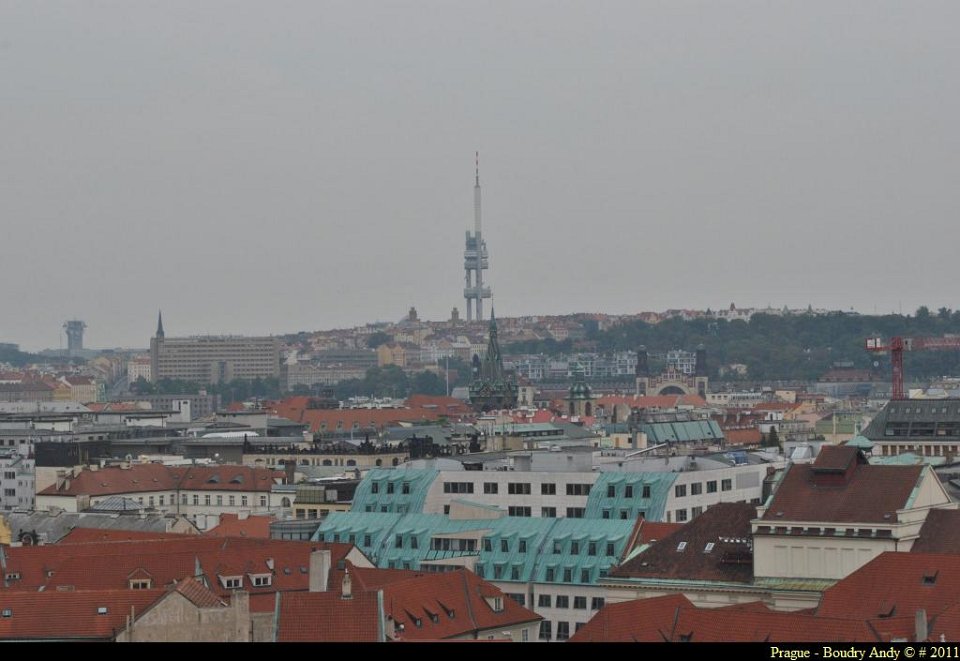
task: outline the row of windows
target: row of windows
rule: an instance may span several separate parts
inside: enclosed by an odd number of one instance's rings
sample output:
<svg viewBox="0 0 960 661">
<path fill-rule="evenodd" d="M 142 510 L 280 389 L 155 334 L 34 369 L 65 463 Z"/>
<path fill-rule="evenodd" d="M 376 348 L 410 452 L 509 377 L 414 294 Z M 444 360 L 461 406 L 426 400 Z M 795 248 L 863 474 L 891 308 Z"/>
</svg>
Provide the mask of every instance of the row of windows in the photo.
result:
<svg viewBox="0 0 960 661">
<path fill-rule="evenodd" d="M 470 491 L 451 491 L 447 488 L 456 485 L 470 484 L 468 483 L 448 483 L 444 482 L 444 493 L 472 493 L 472 483 Z M 411 487 L 409 482 L 402 482 L 400 486 L 400 493 L 406 495 L 411 494 Z M 385 487 L 385 494 L 394 494 L 396 487 L 395 483 L 387 481 Z M 373 482 L 371 485 L 371 493 L 376 494 L 380 493 L 380 482 Z"/>
<path fill-rule="evenodd" d="M 690 483 L 690 495 L 701 495 L 704 483 Z M 687 484 L 675 485 L 675 497 L 685 497 L 687 494 Z M 717 480 L 706 481 L 706 489 L 707 493 L 717 493 Z M 732 479 L 724 479 L 720 481 L 720 487 L 722 491 L 728 491 L 732 490 Z"/>
<path fill-rule="evenodd" d="M 551 603 L 552 595 L 548 594 L 540 594 L 538 597 L 538 607 L 543 608 L 551 608 Z M 569 597 L 565 595 L 556 595 L 555 608 L 569 608 Z M 586 596 L 574 596 L 573 609 L 587 609 Z M 599 610 L 604 607 L 605 601 L 603 597 L 593 597 L 591 600 L 591 610 Z"/>
<path fill-rule="evenodd" d="M 563 579 L 559 582 L 570 583 L 574 582 L 574 568 L 563 568 L 560 575 Z M 557 568 L 553 567 L 547 567 L 544 574 L 544 578 L 546 582 L 557 582 Z M 591 583 L 591 571 L 588 567 L 587 569 L 581 569 L 579 575 L 579 583 Z M 601 569 L 599 573 L 600 578 L 607 575 L 607 570 Z"/>
<path fill-rule="evenodd" d="M 170 494 L 169 501 L 166 500 L 165 495 L 159 495 L 158 497 L 148 496 L 146 500 L 142 496 L 137 498 L 139 504 L 150 506 L 165 506 L 169 502 L 170 506 L 176 505 L 176 499 L 174 494 Z M 216 495 L 214 503 L 213 497 L 209 494 L 204 494 L 203 499 L 203 505 L 206 506 L 214 505 L 223 507 L 225 504 L 223 495 Z M 234 495 L 227 496 L 226 505 L 231 506 L 237 506 L 237 497 Z M 188 494 L 182 492 L 181 497 L 181 505 L 186 505 L 191 504 Z M 249 506 L 249 499 L 247 495 L 243 495 L 239 498 L 241 507 Z M 268 499 L 266 495 L 259 496 L 259 503 L 260 507 L 267 507 L 268 503 Z M 200 498 L 199 494 L 192 494 L 192 505 L 196 506 L 200 506 Z"/>
<path fill-rule="evenodd" d="M 443 487 L 444 493 L 461 494 L 470 494 L 474 493 L 474 486 L 472 482 L 444 482 Z M 388 482 L 388 487 L 391 485 Z"/>
<path fill-rule="evenodd" d="M 562 621 L 557 622 L 556 640 L 561 641 L 569 639 L 570 635 L 570 623 Z M 545 620 L 540 622 L 539 639 L 546 641 L 552 640 L 552 622 Z M 575 627 L 575 631 L 579 631 L 583 627 L 585 623 L 576 623 Z"/>
<path fill-rule="evenodd" d="M 634 485 L 627 484 L 623 486 L 623 498 L 633 498 L 635 493 Z M 607 486 L 607 498 L 616 498 L 618 489 L 617 485 L 611 484 Z M 640 492 L 642 498 L 651 498 L 651 489 L 650 485 L 643 485 Z"/>
<path fill-rule="evenodd" d="M 615 556 L 615 544 L 612 542 L 603 543 L 595 541 L 588 541 L 584 543 L 578 540 L 572 540 L 569 542 L 568 553 L 571 555 L 579 555 L 584 548 L 589 556 L 597 556 L 602 545 L 606 556 Z M 556 539 L 553 543 L 552 552 L 555 555 L 564 555 L 564 542 Z"/>
</svg>

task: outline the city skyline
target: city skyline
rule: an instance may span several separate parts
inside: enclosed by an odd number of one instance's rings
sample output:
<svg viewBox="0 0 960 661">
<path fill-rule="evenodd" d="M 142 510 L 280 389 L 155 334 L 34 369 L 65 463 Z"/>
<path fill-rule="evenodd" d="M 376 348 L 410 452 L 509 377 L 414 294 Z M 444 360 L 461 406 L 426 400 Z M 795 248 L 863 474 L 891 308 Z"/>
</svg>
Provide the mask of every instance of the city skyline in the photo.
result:
<svg viewBox="0 0 960 661">
<path fill-rule="evenodd" d="M 56 348 L 63 319 L 84 319 L 88 347 L 143 346 L 157 307 L 167 310 L 180 335 L 231 332 L 254 335 L 357 325 L 416 307 L 424 318 L 442 319 L 462 303 L 462 231 L 470 225 L 474 151 L 484 153 L 484 237 L 494 249 L 488 278 L 501 316 L 717 307 L 728 303 L 912 313 L 919 305 L 960 307 L 940 266 L 951 259 L 958 203 L 951 176 L 959 164 L 952 127 L 960 100 L 952 79 L 959 46 L 949 28 L 960 16 L 955 4 L 841 6 L 825 2 L 785 8 L 741 1 L 727 6 L 639 3 L 457 7 L 419 2 L 391 6 L 289 3 L 281 13 L 252 3 L 111 7 L 92 5 L 7 5 L 0 9 L 2 115 L 10 137 L 0 169 L 8 271 L 23 276 L 0 296 L 6 314 L 0 339 L 29 349 Z"/>
</svg>

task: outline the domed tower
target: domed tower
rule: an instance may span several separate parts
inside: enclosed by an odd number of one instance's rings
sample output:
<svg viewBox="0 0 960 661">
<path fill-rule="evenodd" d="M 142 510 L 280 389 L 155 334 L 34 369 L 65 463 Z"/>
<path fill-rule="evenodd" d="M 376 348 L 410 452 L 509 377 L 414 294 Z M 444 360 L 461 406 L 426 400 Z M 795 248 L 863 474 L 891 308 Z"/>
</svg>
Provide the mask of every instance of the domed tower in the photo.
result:
<svg viewBox="0 0 960 661">
<path fill-rule="evenodd" d="M 567 412 L 569 416 L 593 416 L 596 403 L 592 388 L 586 383 L 584 371 L 581 364 L 577 363 L 574 369 L 573 376 L 573 382 L 569 388 L 567 400 Z"/>
</svg>

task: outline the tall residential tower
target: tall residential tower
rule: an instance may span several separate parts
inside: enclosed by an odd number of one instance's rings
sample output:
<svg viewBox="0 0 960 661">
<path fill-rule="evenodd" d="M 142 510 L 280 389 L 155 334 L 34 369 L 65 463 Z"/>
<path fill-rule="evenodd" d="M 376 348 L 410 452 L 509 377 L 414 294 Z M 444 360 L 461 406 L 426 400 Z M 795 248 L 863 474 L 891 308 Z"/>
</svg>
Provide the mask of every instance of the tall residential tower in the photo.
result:
<svg viewBox="0 0 960 661">
<path fill-rule="evenodd" d="M 476 153 L 476 174 L 474 192 L 474 221 L 475 225 L 473 234 L 466 232 L 466 243 L 464 255 L 464 263 L 466 284 L 464 294 L 468 321 L 483 319 L 483 299 L 491 297 L 491 289 L 483 285 L 483 271 L 488 269 L 488 256 L 485 242 L 482 238 L 481 227 L 481 189 L 479 179 L 479 154 Z"/>
</svg>

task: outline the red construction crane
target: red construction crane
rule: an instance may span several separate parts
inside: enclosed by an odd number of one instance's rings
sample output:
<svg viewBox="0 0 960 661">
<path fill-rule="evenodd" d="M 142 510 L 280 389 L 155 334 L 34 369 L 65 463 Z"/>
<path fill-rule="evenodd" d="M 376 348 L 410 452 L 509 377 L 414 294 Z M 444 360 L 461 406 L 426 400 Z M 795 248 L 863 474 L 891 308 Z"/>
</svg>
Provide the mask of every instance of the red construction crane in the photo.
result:
<svg viewBox="0 0 960 661">
<path fill-rule="evenodd" d="M 892 400 L 899 400 L 906 399 L 903 386 L 903 352 L 914 350 L 931 350 L 960 349 L 960 336 L 906 338 L 897 336 L 891 338 L 889 344 L 885 344 L 883 338 L 875 337 L 866 339 L 865 347 L 867 351 L 878 352 L 890 352 L 892 369 Z"/>
</svg>

